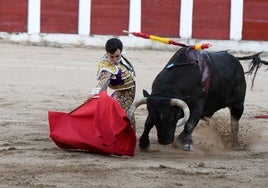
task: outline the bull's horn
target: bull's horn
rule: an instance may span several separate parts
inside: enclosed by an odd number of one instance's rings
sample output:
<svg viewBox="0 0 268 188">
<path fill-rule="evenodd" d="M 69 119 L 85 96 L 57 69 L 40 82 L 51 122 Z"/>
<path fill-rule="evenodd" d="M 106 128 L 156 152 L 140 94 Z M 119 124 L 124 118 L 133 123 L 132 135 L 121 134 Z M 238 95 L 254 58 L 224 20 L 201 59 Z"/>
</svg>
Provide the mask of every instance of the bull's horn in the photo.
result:
<svg viewBox="0 0 268 188">
<path fill-rule="evenodd" d="M 135 101 L 133 103 L 127 113 L 129 118 L 132 122 L 132 123 L 135 122 L 134 117 L 134 113 L 135 111 L 140 105 L 148 103 L 147 102 L 147 97 L 143 97 L 142 99 Z"/>
<path fill-rule="evenodd" d="M 172 98 L 171 101 L 171 105 L 173 106 L 177 106 L 181 108 L 183 110 L 184 114 L 184 118 L 183 118 L 179 120 L 178 119 L 177 126 L 178 127 L 184 125 L 188 120 L 190 115 L 190 111 L 188 106 L 183 100 L 177 99 Z"/>
</svg>

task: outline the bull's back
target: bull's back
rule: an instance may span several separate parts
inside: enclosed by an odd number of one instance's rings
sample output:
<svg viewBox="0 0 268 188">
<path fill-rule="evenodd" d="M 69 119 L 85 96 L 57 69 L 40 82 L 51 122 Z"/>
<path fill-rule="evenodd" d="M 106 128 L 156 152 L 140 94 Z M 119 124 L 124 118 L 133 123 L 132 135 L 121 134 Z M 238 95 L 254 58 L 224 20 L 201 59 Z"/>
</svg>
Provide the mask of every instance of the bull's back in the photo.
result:
<svg viewBox="0 0 268 188">
<path fill-rule="evenodd" d="M 201 76 L 198 65 L 188 64 L 186 65 L 181 65 L 175 66 L 171 68 L 165 68 L 158 74 L 153 83 L 152 87 L 152 91 L 151 95 L 153 96 L 172 97 L 183 99 L 184 98 L 196 98 L 200 96 L 201 94 L 201 86 L 200 84 Z"/>
</svg>

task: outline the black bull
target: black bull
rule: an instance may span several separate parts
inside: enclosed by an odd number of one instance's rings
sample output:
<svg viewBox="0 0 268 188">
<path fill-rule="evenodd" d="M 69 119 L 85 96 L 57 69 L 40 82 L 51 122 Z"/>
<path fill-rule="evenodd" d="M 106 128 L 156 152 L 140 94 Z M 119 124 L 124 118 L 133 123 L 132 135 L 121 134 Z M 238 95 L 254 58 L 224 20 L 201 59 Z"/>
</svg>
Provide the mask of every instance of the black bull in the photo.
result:
<svg viewBox="0 0 268 188">
<path fill-rule="evenodd" d="M 163 69 L 157 76 L 153 82 L 151 94 L 144 90 L 144 97 L 140 100 L 135 101 L 128 112 L 130 119 L 134 122 L 134 112 L 139 105 L 143 104 L 147 104 L 148 114 L 145 124 L 144 131 L 139 140 L 139 145 L 141 149 L 146 149 L 150 146 L 149 133 L 155 124 L 159 143 L 164 145 L 171 144 L 174 140 L 175 130 L 177 126 L 184 125 L 184 129 L 177 138 L 177 142 L 181 143 L 184 150 L 188 151 L 193 150 L 192 132 L 198 123 L 200 119 L 213 116 L 212 115 L 217 111 L 228 106 L 231 116 L 231 131 L 233 139 L 233 146 L 239 146 L 238 137 L 239 121 L 243 113 L 246 90 L 246 84 L 244 72 L 239 60 L 248 60 L 252 59 L 248 73 L 254 73 L 252 85 L 257 71 L 261 64 L 268 64 L 259 58 L 259 53 L 251 56 L 243 57 L 236 57 L 230 54 L 226 51 L 210 52 L 203 50 L 198 51 L 193 49 L 184 47 L 178 50 Z"/>
</svg>

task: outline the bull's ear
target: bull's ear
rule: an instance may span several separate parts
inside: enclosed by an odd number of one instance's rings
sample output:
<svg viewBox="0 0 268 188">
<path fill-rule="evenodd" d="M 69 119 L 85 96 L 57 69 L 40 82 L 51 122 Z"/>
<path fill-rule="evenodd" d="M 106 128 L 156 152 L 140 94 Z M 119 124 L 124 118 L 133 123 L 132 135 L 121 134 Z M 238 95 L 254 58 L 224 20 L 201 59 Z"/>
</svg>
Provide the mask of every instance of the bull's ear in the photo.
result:
<svg viewBox="0 0 268 188">
<path fill-rule="evenodd" d="M 143 88 L 143 96 L 145 97 L 149 97 L 149 93 L 145 90 Z"/>
</svg>

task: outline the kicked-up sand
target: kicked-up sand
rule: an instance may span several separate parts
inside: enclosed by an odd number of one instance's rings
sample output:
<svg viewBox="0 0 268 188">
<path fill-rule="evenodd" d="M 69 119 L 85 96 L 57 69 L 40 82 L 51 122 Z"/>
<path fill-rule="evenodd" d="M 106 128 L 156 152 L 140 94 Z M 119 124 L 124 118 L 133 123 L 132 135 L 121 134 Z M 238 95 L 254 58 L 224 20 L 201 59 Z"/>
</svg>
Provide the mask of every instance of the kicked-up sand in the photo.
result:
<svg viewBox="0 0 268 188">
<path fill-rule="evenodd" d="M 103 49 L 67 47 L 34 46 L 5 43 L 0 43 L 0 187 L 25 187 L 29 188 L 54 187 L 64 188 L 81 187 L 121 188 L 174 187 L 212 187 L 261 188 L 268 187 L 268 119 L 253 118 L 257 115 L 268 115 L 268 71 L 265 71 L 268 67 L 262 66 L 257 73 L 254 89 L 250 90 L 251 80 L 247 75 L 247 92 L 244 113 L 240 122 L 239 140 L 244 149 L 237 151 L 230 148 L 230 129 L 229 125 L 230 117 L 227 109 L 220 110 L 207 122 L 200 121 L 193 134 L 194 152 L 186 152 L 179 148 L 172 145 L 163 146 L 158 144 L 155 128 L 151 131 L 150 136 L 151 145 L 148 151 L 141 151 L 137 145 L 136 152 L 133 157 L 93 154 L 80 151 L 65 151 L 58 148 L 49 137 L 49 129 L 47 115 L 47 111 L 61 111 L 68 112 L 82 103 L 97 82 L 95 78 L 98 60 L 104 53 Z M 135 67 L 137 75 L 137 98 L 142 97 L 142 88 L 150 92 L 153 79 L 168 61 L 177 49 L 172 50 L 162 51 L 143 49 L 126 49 L 126 56 Z M 142 106 L 136 110 L 137 130 L 137 139 L 142 133 L 147 113 L 146 106 Z M 268 53 L 263 53 L 261 57 L 268 62 Z M 243 65 L 246 71 L 250 62 L 244 61 Z M 176 135 L 181 132 L 183 128 L 177 128 Z M 250 55 L 235 52 L 234 55 Z"/>
</svg>

